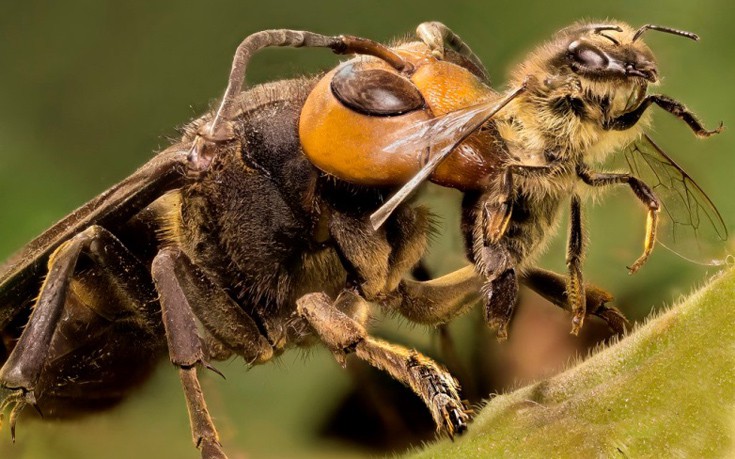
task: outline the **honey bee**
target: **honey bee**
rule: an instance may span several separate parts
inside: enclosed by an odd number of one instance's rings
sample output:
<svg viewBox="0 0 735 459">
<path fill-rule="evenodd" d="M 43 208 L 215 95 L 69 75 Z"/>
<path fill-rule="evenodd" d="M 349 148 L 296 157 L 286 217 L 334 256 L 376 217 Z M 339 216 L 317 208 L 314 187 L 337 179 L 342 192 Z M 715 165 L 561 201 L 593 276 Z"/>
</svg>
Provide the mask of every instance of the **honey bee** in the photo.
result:
<svg viewBox="0 0 735 459">
<path fill-rule="evenodd" d="M 573 314 L 572 332 L 577 334 L 587 313 L 599 316 L 618 332 L 626 322 L 605 291 L 583 283 L 582 185 L 595 187 L 626 183 L 649 210 L 643 255 L 630 266 L 633 273 L 643 265 L 654 247 L 661 208 L 675 224 L 674 237 L 679 241 L 681 229 L 713 229 L 716 239 L 724 239 L 727 231 L 715 207 L 694 182 L 643 133 L 651 103 L 679 117 L 700 137 L 712 135 L 686 107 L 669 97 L 645 93 L 658 78 L 654 56 L 639 38 L 649 29 L 696 39 L 691 33 L 650 25 L 635 30 L 624 24 L 576 24 L 559 32 L 514 70 L 507 93 L 491 89 L 483 63 L 455 33 L 439 22 L 420 24 L 415 41 L 389 47 L 365 38 L 271 29 L 248 36 L 237 49 L 225 95 L 217 109 L 187 124 L 182 138 L 117 185 L 70 214 L 33 241 L 0 268 L 0 333 L 7 357 L 0 371 L 0 412 L 8 408 L 12 435 L 19 414 L 28 404 L 51 418 L 113 406 L 149 375 L 159 356 L 167 354 L 179 373 L 189 411 L 193 438 L 203 458 L 225 458 L 198 380 L 197 369 L 236 355 L 250 364 L 262 364 L 290 349 L 322 342 L 342 365 L 350 353 L 408 385 L 428 406 L 438 429 L 451 436 L 465 431 L 471 416 L 461 400 L 459 384 L 445 369 L 420 353 L 370 336 L 366 328 L 373 303 L 422 324 L 440 325 L 465 312 L 479 296 L 483 298 L 488 323 L 505 339 L 521 281 Z M 431 229 L 430 211 L 407 200 L 415 188 L 426 180 L 464 192 L 462 228 L 471 265 L 437 279 L 419 282 L 406 276 L 424 254 Z M 339 54 L 358 54 L 323 75 L 279 81 L 242 89 L 250 57 L 269 46 L 325 47 Z M 567 277 L 533 267 L 567 197 L 572 202 Z M 596 173 L 590 166 L 617 149 L 625 149 L 633 174 Z M 660 180 L 652 188 L 636 175 L 647 165 Z"/>
<path fill-rule="evenodd" d="M 659 81 L 654 55 L 640 38 L 648 30 L 660 31 L 698 41 L 697 34 L 651 24 L 635 29 L 623 23 L 577 23 L 558 32 L 551 41 L 537 48 L 512 71 L 508 94 L 482 95 L 487 101 L 409 127 L 392 135 L 382 149 L 391 152 L 419 150 L 431 158 L 420 172 L 371 217 L 377 228 L 384 218 L 450 155 L 463 148 L 477 155 L 476 161 L 488 168 L 483 184 L 464 195 L 462 227 L 466 238 L 467 255 L 487 282 L 483 288 L 486 298 L 486 316 L 489 323 L 498 327 L 498 338 L 505 339 L 518 292 L 517 271 L 525 272 L 542 250 L 549 235 L 553 234 L 562 200 L 571 199 L 567 261 L 569 276 L 564 294 L 572 311 L 572 334 L 578 335 L 589 305 L 581 270 L 585 240 L 582 225 L 582 198 L 594 188 L 626 183 L 648 209 L 643 254 L 628 267 L 631 274 L 639 270 L 650 256 L 656 241 L 688 260 L 711 265 L 723 264 L 727 228 L 714 204 L 693 179 L 644 132 L 650 124 L 649 108 L 653 103 L 685 122 L 698 138 L 707 138 L 722 131 L 723 125 L 707 131 L 694 114 L 681 103 L 667 96 L 646 92 Z M 631 173 L 612 173 L 592 170 L 614 152 L 623 152 Z M 420 36 L 437 37 L 450 34 L 442 24 L 428 22 L 417 29 Z M 557 295 L 546 292 L 543 284 L 559 283 L 530 274 L 537 291 L 559 305 L 565 304 Z M 477 131 L 493 130 L 493 141 L 478 149 L 468 145 Z M 603 309 L 597 312 L 618 330 L 626 320 L 614 309 Z M 591 297 L 607 302 L 610 297 L 597 289 Z M 441 55 L 440 42 L 427 39 L 436 55 Z"/>
</svg>

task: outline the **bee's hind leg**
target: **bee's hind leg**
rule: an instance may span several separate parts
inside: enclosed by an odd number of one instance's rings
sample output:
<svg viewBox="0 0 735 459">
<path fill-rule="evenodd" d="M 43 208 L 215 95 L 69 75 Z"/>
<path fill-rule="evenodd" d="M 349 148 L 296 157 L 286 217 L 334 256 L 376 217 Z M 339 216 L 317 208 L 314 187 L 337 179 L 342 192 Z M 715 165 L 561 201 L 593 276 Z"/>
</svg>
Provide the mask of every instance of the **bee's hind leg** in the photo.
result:
<svg viewBox="0 0 735 459">
<path fill-rule="evenodd" d="M 306 320 L 339 361 L 344 362 L 346 354 L 354 352 L 357 357 L 373 366 L 386 372 L 399 381 L 411 388 L 427 405 L 438 428 L 443 430 L 451 437 L 466 430 L 469 416 L 459 396 L 459 385 L 453 377 L 433 361 L 414 350 L 410 350 L 369 336 L 363 325 L 342 312 L 345 308 L 335 304 L 325 293 L 312 293 L 301 297 L 297 302 L 297 310 L 299 315 Z M 358 295 L 352 294 L 352 301 L 364 302 Z"/>
</svg>

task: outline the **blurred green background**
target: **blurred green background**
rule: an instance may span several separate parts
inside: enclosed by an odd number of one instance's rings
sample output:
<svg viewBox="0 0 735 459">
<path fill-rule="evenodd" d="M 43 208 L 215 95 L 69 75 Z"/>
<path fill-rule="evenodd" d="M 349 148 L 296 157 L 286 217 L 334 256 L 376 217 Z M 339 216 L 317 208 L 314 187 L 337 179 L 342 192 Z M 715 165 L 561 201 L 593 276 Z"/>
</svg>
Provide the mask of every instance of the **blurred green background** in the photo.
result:
<svg viewBox="0 0 735 459">
<path fill-rule="evenodd" d="M 732 88 L 735 5 L 727 0 L 582 2 L 574 1 L 337 2 L 157 1 L 110 2 L 69 0 L 55 3 L 38 1 L 4 2 L 0 16 L 0 260 L 8 256 L 55 221 L 131 172 L 176 135 L 175 128 L 203 111 L 223 92 L 233 50 L 247 34 L 267 28 L 298 28 L 330 34 L 349 33 L 383 41 L 410 34 L 421 21 L 441 20 L 462 36 L 486 64 L 496 87 L 502 87 L 507 71 L 522 55 L 556 30 L 580 18 L 616 18 L 633 24 L 656 23 L 698 32 L 702 37 L 700 44 L 653 32 L 645 38 L 658 57 L 663 83 L 661 91 L 688 104 L 710 128 L 721 120 L 732 127 L 735 92 Z M 228 379 L 203 377 L 208 400 L 230 457 L 341 457 L 366 454 L 346 443 L 316 435 L 353 385 L 350 374 L 340 369 L 323 349 L 315 349 L 306 359 L 301 352 L 288 353 L 277 362 L 247 371 L 241 360 L 219 364 Z M 163 364 L 153 381 L 116 410 L 69 423 L 20 422 L 17 443 L 11 447 L 8 430 L 0 431 L 0 458 L 198 457 L 189 440 L 188 422 L 175 370 Z M 613 292 L 620 308 L 635 320 L 692 289 L 709 272 L 659 248 L 642 272 L 629 277 L 625 268 L 640 253 L 645 213 L 629 191 L 621 188 L 587 211 L 589 242 L 585 271 L 587 279 Z M 730 130 L 707 141 L 697 141 L 682 123 L 657 110 L 653 137 L 707 190 L 732 230 L 735 219 L 732 178 L 735 171 L 735 137 Z M 270 50 L 255 57 L 249 71 L 250 84 L 330 68 L 338 59 L 325 50 Z M 456 195 L 430 190 L 443 203 L 444 231 L 434 244 L 428 263 L 436 274 L 463 264 L 461 244 L 456 232 Z M 435 333 L 391 320 L 378 324 L 378 334 L 435 353 Z M 564 230 L 560 233 L 541 265 L 564 270 Z M 474 329 L 468 320 L 453 327 L 458 335 Z M 563 325 L 568 317 L 554 310 Z M 557 330 L 566 339 L 567 324 Z"/>
</svg>

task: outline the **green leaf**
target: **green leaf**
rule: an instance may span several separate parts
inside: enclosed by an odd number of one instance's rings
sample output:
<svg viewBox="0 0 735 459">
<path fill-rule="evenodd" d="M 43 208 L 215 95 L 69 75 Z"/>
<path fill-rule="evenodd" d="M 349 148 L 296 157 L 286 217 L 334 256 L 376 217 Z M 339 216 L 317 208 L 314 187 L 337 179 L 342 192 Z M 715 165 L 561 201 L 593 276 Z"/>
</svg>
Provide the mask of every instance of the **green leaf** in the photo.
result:
<svg viewBox="0 0 735 459">
<path fill-rule="evenodd" d="M 441 457 L 481 458 L 503 457 L 735 457 L 735 270 L 731 269 L 712 280 L 709 284 L 666 312 L 652 319 L 628 336 L 563 373 L 507 394 L 494 397 L 480 412 L 467 434 L 454 441 L 442 440 L 408 456 L 414 458 Z"/>
</svg>

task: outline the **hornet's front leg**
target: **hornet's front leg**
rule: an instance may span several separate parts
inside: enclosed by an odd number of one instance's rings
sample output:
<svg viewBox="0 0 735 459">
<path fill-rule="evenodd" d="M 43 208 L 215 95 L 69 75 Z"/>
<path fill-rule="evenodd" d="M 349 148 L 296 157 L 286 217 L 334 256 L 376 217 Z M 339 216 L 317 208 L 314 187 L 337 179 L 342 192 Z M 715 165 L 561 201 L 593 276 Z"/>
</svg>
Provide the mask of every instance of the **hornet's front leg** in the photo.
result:
<svg viewBox="0 0 735 459">
<path fill-rule="evenodd" d="M 417 37 L 428 46 L 434 56 L 440 59 L 444 59 L 445 47 L 448 47 L 469 60 L 483 80 L 485 82 L 489 84 L 489 79 L 487 71 L 479 58 L 466 43 L 461 37 L 441 22 L 431 21 L 433 22 L 424 22 L 417 27 L 416 31 Z"/>
<path fill-rule="evenodd" d="M 568 293 L 570 281 L 568 277 L 554 272 L 538 268 L 526 268 L 521 275 L 520 282 L 528 287 L 552 303 L 562 308 L 571 310 L 572 306 Z M 586 304 L 585 309 L 588 315 L 595 315 L 604 320 L 611 329 L 617 334 L 623 334 L 630 324 L 621 311 L 615 307 L 608 304 L 613 298 L 611 294 L 591 284 L 585 284 L 584 290 L 586 298 Z"/>
<path fill-rule="evenodd" d="M 627 184 L 642 203 L 648 208 L 644 246 L 644 253 L 628 268 L 631 274 L 639 270 L 645 263 L 649 257 L 654 247 L 660 207 L 660 202 L 653 192 L 650 187 L 640 180 L 628 174 L 612 173 L 603 173 L 591 171 L 587 166 L 581 165 L 577 168 L 577 175 L 587 184 L 591 186 L 606 186 L 618 184 Z"/>
</svg>

